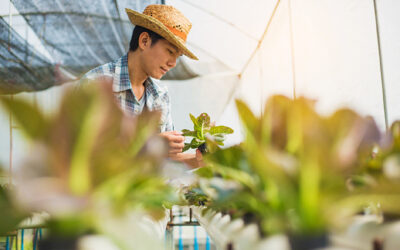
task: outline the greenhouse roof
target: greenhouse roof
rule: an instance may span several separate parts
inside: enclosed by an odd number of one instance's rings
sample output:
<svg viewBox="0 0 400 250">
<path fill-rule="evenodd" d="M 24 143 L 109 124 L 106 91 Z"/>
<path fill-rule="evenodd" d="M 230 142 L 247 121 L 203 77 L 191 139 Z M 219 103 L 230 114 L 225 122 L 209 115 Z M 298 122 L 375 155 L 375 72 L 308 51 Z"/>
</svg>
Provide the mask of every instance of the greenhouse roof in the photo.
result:
<svg viewBox="0 0 400 250">
<path fill-rule="evenodd" d="M 6 93 L 11 93 L 44 89 L 55 84 L 78 77 L 90 69 L 120 57 L 128 50 L 131 33 L 133 27 L 125 12 L 125 8 L 130 8 L 141 12 L 149 4 L 163 3 L 161 0 L 139 0 L 135 1 L 121 0 L 106 0 L 98 1 L 86 0 L 80 1 L 58 0 L 13 0 L 13 4 L 18 13 L 2 16 L 0 22 L 1 56 L 0 78 L 1 76 L 0 90 Z M 52 57 L 52 61 L 48 59 L 33 47 L 29 45 L 28 38 L 24 39 L 13 29 L 12 18 L 16 16 L 22 16 L 26 23 L 34 32 L 42 44 Z M 196 75 L 181 65 L 182 75 L 172 71 L 166 79 L 187 79 Z"/>
</svg>

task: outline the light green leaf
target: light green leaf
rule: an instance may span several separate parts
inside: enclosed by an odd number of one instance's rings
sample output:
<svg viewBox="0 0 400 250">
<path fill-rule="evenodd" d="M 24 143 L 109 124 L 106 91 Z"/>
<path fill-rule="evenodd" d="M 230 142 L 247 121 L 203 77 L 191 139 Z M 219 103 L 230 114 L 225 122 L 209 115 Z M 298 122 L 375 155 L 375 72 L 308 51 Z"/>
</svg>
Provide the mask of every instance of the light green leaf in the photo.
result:
<svg viewBox="0 0 400 250">
<path fill-rule="evenodd" d="M 193 172 L 195 173 L 199 176 L 201 177 L 208 178 L 212 178 L 213 176 L 213 172 L 211 168 L 209 167 L 202 167 L 197 169 Z"/>
<path fill-rule="evenodd" d="M 95 144 L 95 139 L 98 134 L 100 126 L 98 126 L 103 118 L 100 105 L 97 101 L 93 100 L 85 116 L 77 138 L 77 141 L 72 154 L 71 158 L 71 162 L 69 178 L 69 186 L 72 192 L 78 195 L 82 195 L 88 192 L 91 187 L 90 160 L 90 156 L 92 152 L 93 147 Z"/>
<path fill-rule="evenodd" d="M 191 113 L 189 114 L 192 121 L 194 125 L 194 130 L 198 130 L 199 126 L 199 125 L 196 118 L 195 118 Z"/>
<path fill-rule="evenodd" d="M 229 127 L 225 126 L 215 126 L 210 128 L 209 132 L 211 135 L 218 134 L 231 134 L 235 131 Z"/>
<path fill-rule="evenodd" d="M 3 107 L 12 114 L 12 118 L 16 120 L 22 131 L 31 139 L 44 139 L 44 137 L 47 133 L 47 129 L 49 125 L 47 120 L 39 108 L 32 104 L 24 100 L 7 98 L 8 97 L 1 97 L 0 101 Z"/>
<path fill-rule="evenodd" d="M 240 100 L 236 100 L 236 104 L 239 115 L 240 118 L 245 127 L 250 131 L 256 131 L 259 124 L 259 121 L 254 114 L 250 109 L 244 102 Z"/>
</svg>

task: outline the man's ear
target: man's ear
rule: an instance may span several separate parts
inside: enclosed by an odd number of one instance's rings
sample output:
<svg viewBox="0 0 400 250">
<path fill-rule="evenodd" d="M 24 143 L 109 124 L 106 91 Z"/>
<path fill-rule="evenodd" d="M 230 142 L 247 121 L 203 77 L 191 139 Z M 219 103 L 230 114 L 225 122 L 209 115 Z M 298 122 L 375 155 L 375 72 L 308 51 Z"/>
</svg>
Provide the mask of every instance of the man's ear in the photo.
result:
<svg viewBox="0 0 400 250">
<path fill-rule="evenodd" d="M 142 49 L 147 48 L 145 47 L 150 47 L 151 43 L 151 39 L 148 33 L 146 32 L 142 32 L 139 37 L 139 48 Z"/>
</svg>

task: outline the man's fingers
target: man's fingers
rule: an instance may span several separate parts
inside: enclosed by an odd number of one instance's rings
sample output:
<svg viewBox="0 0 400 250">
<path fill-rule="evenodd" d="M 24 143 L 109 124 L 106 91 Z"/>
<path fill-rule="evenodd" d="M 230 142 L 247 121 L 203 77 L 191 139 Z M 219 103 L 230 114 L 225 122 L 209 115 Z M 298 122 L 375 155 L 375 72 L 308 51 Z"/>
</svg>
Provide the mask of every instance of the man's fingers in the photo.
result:
<svg viewBox="0 0 400 250">
<path fill-rule="evenodd" d="M 185 139 L 183 136 L 179 135 L 169 135 L 168 138 L 169 141 L 172 142 L 179 143 L 183 143 Z"/>
<path fill-rule="evenodd" d="M 165 132 L 161 133 L 161 137 L 162 136 L 168 140 L 169 151 L 168 151 L 170 155 L 175 155 L 173 154 L 181 153 L 184 147 L 185 136 L 182 136 L 182 133 L 178 131 L 167 131 L 169 132 Z"/>
<path fill-rule="evenodd" d="M 169 154 L 173 154 L 182 153 L 182 149 L 170 149 L 169 152 Z"/>
<path fill-rule="evenodd" d="M 170 144 L 169 142 L 169 147 L 172 149 L 180 149 L 182 150 L 184 146 L 184 145 L 183 141 L 182 143 L 175 143 L 171 142 Z"/>
</svg>

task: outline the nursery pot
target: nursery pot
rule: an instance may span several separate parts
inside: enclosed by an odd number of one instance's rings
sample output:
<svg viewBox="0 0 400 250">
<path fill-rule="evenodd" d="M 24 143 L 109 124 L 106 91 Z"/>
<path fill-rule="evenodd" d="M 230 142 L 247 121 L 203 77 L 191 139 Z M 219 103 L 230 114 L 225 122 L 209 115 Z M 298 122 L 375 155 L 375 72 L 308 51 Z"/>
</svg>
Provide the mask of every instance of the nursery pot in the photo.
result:
<svg viewBox="0 0 400 250">
<path fill-rule="evenodd" d="M 50 237 L 39 240 L 38 245 L 38 249 L 43 250 L 77 250 L 78 248 L 78 238 L 76 237 L 71 237 L 71 238 L 55 236 L 50 236 Z"/>
<path fill-rule="evenodd" d="M 323 248 L 323 247 L 327 247 L 329 243 L 328 234 L 324 233 L 323 234 L 309 235 L 302 235 L 296 234 L 288 235 L 290 245 L 292 250 L 303 250 L 307 249 L 307 250 Z"/>
<path fill-rule="evenodd" d="M 208 153 L 207 152 L 207 147 L 206 143 L 202 143 L 204 144 L 201 144 L 198 148 L 202 154 Z"/>
</svg>

